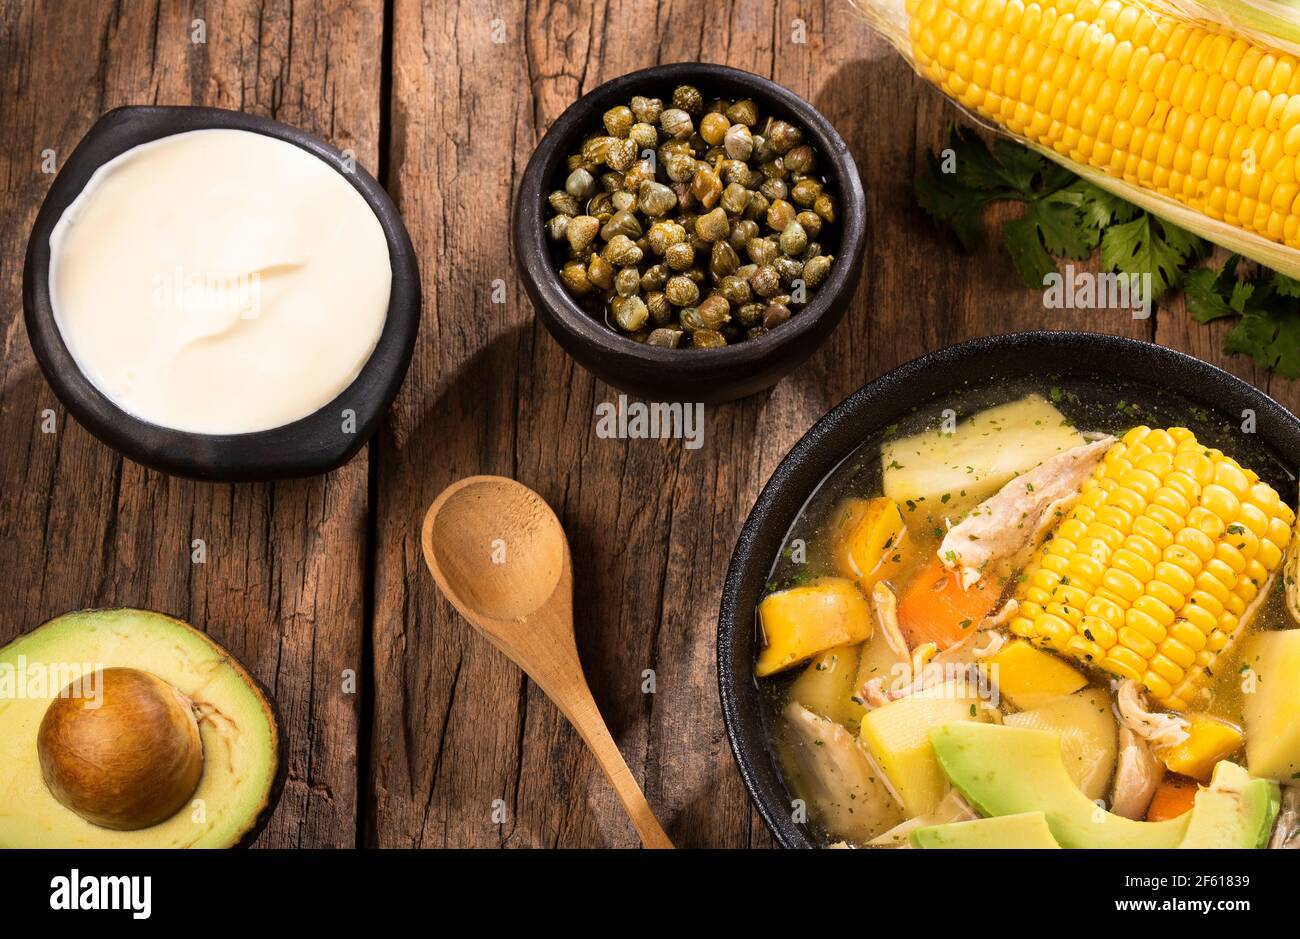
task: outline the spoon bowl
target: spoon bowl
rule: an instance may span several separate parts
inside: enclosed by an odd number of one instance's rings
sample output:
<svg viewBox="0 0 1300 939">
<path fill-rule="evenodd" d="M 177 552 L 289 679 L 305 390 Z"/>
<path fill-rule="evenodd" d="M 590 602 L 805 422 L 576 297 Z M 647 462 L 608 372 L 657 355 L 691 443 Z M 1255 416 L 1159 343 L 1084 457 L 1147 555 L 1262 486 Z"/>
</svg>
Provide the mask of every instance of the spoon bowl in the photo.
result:
<svg viewBox="0 0 1300 939">
<path fill-rule="evenodd" d="M 566 716 L 590 748 L 609 779 L 646 847 L 668 848 L 672 846 L 613 741 L 586 684 L 573 632 L 571 555 L 560 520 L 539 495 L 519 482 L 502 477 L 474 476 L 452 484 L 437 497 L 426 514 L 422 530 L 422 547 L 427 566 L 442 593 L 473 626 L 526 672 Z"/>
</svg>

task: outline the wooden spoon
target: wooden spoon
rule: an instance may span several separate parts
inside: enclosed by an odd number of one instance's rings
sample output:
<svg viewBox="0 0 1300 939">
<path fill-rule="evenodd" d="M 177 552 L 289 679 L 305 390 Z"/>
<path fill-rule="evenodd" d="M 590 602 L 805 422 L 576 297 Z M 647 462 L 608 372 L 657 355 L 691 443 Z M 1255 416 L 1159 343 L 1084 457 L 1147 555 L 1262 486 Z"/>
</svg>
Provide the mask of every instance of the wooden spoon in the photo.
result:
<svg viewBox="0 0 1300 939">
<path fill-rule="evenodd" d="M 425 560 L 440 590 L 466 619 L 530 676 L 568 719 L 593 752 L 621 800 L 646 848 L 673 848 L 615 744 L 587 686 L 577 652 L 573 628 L 571 559 L 567 540 L 558 518 L 538 494 L 513 479 L 475 475 L 452 484 L 435 499 L 423 520 L 422 543 Z"/>
</svg>

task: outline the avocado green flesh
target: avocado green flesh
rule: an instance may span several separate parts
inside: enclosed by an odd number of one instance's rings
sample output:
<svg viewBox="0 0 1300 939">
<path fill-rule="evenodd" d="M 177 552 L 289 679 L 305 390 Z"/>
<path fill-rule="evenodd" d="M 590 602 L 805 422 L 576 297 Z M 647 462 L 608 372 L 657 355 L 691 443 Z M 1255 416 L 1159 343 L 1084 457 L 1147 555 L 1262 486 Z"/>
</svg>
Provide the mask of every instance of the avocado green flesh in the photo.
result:
<svg viewBox="0 0 1300 939">
<path fill-rule="evenodd" d="M 1060 847 L 1052 835 L 1043 812 L 1030 812 L 1018 814 L 937 825 L 915 830 L 910 835 L 911 844 L 916 848 L 931 849 L 1056 849 Z"/>
<path fill-rule="evenodd" d="M 1219 788 L 1214 785 L 1199 790 L 1196 795 L 1187 832 L 1180 846 L 1185 848 L 1255 849 L 1264 847 L 1267 843 L 1280 807 L 1280 788 L 1275 782 L 1261 779 L 1247 780 L 1235 788 Z"/>
<path fill-rule="evenodd" d="M 47 847 L 230 847 L 254 828 L 273 798 L 279 766 L 279 733 L 271 706 L 249 675 L 208 637 L 183 622 L 139 609 L 72 612 L 51 621 L 0 650 L 0 848 Z M 168 682 L 194 701 L 204 750 L 204 772 L 189 806 L 160 824 L 136 831 L 118 831 L 94 826 L 53 798 L 42 779 L 36 747 L 38 728 L 51 700 L 72 680 L 98 668 L 127 667 L 149 672 Z"/>
<path fill-rule="evenodd" d="M 1173 848 L 1179 845 L 1188 826 L 1190 813 L 1164 822 L 1138 822 L 1109 813 L 1087 798 L 1071 778 L 1062 762 L 1058 735 L 1053 732 L 1001 725 L 957 722 L 933 730 L 930 737 L 940 764 L 958 791 L 984 816 L 1002 816 L 1041 811 L 1056 842 L 1065 848 Z"/>
</svg>

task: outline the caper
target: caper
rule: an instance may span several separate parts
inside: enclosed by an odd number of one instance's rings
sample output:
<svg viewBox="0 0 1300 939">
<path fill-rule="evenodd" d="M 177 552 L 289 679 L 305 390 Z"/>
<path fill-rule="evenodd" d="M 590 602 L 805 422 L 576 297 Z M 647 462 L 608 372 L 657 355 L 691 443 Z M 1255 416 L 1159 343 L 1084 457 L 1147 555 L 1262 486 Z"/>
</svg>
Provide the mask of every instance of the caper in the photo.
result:
<svg viewBox="0 0 1300 939">
<path fill-rule="evenodd" d="M 754 150 L 752 156 L 752 160 L 758 164 L 763 164 L 772 160 L 775 154 L 769 141 L 763 134 L 756 133 L 753 135 L 754 143 Z"/>
<path fill-rule="evenodd" d="M 806 143 L 792 148 L 783 158 L 785 168 L 794 174 L 806 175 L 812 173 L 816 165 L 814 150 Z"/>
<path fill-rule="evenodd" d="M 720 285 L 719 292 L 731 304 L 738 307 L 748 303 L 751 299 L 752 293 L 749 283 L 742 278 L 733 274 L 722 279 Z"/>
<path fill-rule="evenodd" d="M 753 137 L 749 128 L 743 124 L 733 124 L 725 133 L 724 144 L 727 154 L 731 159 L 744 161 L 751 157 L 753 150 Z"/>
<path fill-rule="evenodd" d="M 593 255 L 588 263 L 587 276 L 591 283 L 602 290 L 610 290 L 614 284 L 615 270 L 613 265 L 601 255 Z"/>
<path fill-rule="evenodd" d="M 746 339 L 751 341 L 757 339 L 766 334 L 768 330 L 761 326 L 757 326 L 746 330 Z"/>
<path fill-rule="evenodd" d="M 756 326 L 761 322 L 765 309 L 765 304 L 757 302 L 746 302 L 736 308 L 735 319 L 742 325 L 748 327 Z"/>
<path fill-rule="evenodd" d="M 774 267 L 767 265 L 762 265 L 756 271 L 750 281 L 751 288 L 755 295 L 765 298 L 770 298 L 778 293 L 781 285 L 779 275 Z"/>
<path fill-rule="evenodd" d="M 668 153 L 661 162 L 667 177 L 674 182 L 689 182 L 694 175 L 698 161 L 691 155 L 680 153 Z"/>
<path fill-rule="evenodd" d="M 773 264 L 779 275 L 783 286 L 792 287 L 795 281 L 801 278 L 804 262 L 791 257 L 780 257 Z"/>
<path fill-rule="evenodd" d="M 807 246 L 808 239 L 805 231 L 800 223 L 796 220 L 792 220 L 781 232 L 778 243 L 781 251 L 788 256 L 793 256 L 801 254 Z"/>
<path fill-rule="evenodd" d="M 547 221 L 547 227 L 548 237 L 554 241 L 561 241 L 565 239 L 565 235 L 570 216 L 562 214 L 557 214 Z"/>
<path fill-rule="evenodd" d="M 789 174 L 784 166 L 783 160 L 779 157 L 760 162 L 758 168 L 760 173 L 767 179 L 776 179 L 785 180 Z"/>
<path fill-rule="evenodd" d="M 764 328 L 770 330 L 787 322 L 791 317 L 791 311 L 787 305 L 771 302 L 764 311 L 762 323 Z"/>
<path fill-rule="evenodd" d="M 641 183 L 638 193 L 638 207 L 641 212 L 653 218 L 661 218 L 677 205 L 677 198 L 672 189 L 665 185 L 650 180 Z"/>
<path fill-rule="evenodd" d="M 623 172 L 619 171 L 612 171 L 604 173 L 600 177 L 600 182 L 601 188 L 612 196 L 614 193 L 623 189 L 625 177 Z"/>
<path fill-rule="evenodd" d="M 726 111 L 726 117 L 733 123 L 753 127 L 758 121 L 758 111 L 756 103 L 750 99 L 742 99 L 731 104 Z"/>
<path fill-rule="evenodd" d="M 603 253 L 604 257 L 612 264 L 617 267 L 622 267 L 639 264 L 643 258 L 644 252 L 628 236 L 620 234 L 614 236 L 607 244 Z"/>
<path fill-rule="evenodd" d="M 815 288 L 821 285 L 828 275 L 832 264 L 833 258 L 827 255 L 818 255 L 805 262 L 803 266 L 802 277 L 807 288 Z"/>
<path fill-rule="evenodd" d="M 629 169 L 636 160 L 638 152 L 636 143 L 629 139 L 615 139 L 606 150 L 606 164 L 614 170 L 623 171 Z"/>
<path fill-rule="evenodd" d="M 667 328 L 656 328 L 650 334 L 646 341 L 647 345 L 664 348 L 677 348 L 684 335 L 683 331 Z"/>
<path fill-rule="evenodd" d="M 712 348 L 720 348 L 726 346 L 727 342 L 722 333 L 714 330 L 704 329 L 694 331 L 691 337 L 692 345 L 697 348 L 705 349 Z"/>
<path fill-rule="evenodd" d="M 590 196 L 594 188 L 594 179 L 591 173 L 583 168 L 577 168 L 566 178 L 565 189 L 572 197 L 581 200 Z"/>
<path fill-rule="evenodd" d="M 724 182 L 729 185 L 734 183 L 748 189 L 752 186 L 752 174 L 747 164 L 742 161 L 728 159 L 723 163 L 719 174 Z"/>
<path fill-rule="evenodd" d="M 620 234 L 625 235 L 633 239 L 641 237 L 643 231 L 640 223 L 633 214 L 625 210 L 621 210 L 614 213 L 601 229 L 601 237 L 607 241 Z"/>
<path fill-rule="evenodd" d="M 728 236 L 730 225 L 725 210 L 719 207 L 706 214 L 699 217 L 696 222 L 695 230 L 699 237 L 710 242 L 720 241 Z"/>
<path fill-rule="evenodd" d="M 663 291 L 655 291 L 644 295 L 644 299 L 652 321 L 659 325 L 667 325 L 672 322 L 675 314 L 672 306 Z"/>
<path fill-rule="evenodd" d="M 578 215 L 580 211 L 580 202 L 565 190 L 557 190 L 548 195 L 548 203 L 553 210 L 560 214 L 570 216 Z"/>
<path fill-rule="evenodd" d="M 753 263 L 760 266 L 771 264 L 778 255 L 778 246 L 768 239 L 755 237 L 750 240 L 746 246 L 747 254 Z"/>
<path fill-rule="evenodd" d="M 694 131 L 694 126 L 690 115 L 684 109 L 672 108 L 663 112 L 659 119 L 659 126 L 661 131 L 670 138 L 677 140 L 685 140 L 691 136 Z"/>
<path fill-rule="evenodd" d="M 822 194 L 818 196 L 813 206 L 813 210 L 822 218 L 824 222 L 833 224 L 836 220 L 836 208 L 835 201 L 830 195 L 823 192 Z"/>
<path fill-rule="evenodd" d="M 660 99 L 641 96 L 634 96 L 630 103 L 633 114 L 638 122 L 653 124 L 658 121 L 663 111 L 663 103 Z"/>
<path fill-rule="evenodd" d="M 620 269 L 614 279 L 614 289 L 619 296 L 628 297 L 638 294 L 640 289 L 640 272 L 636 267 L 630 266 Z"/>
<path fill-rule="evenodd" d="M 665 264 L 656 264 L 647 268 L 642 275 L 641 282 L 642 291 L 646 293 L 661 291 L 671 275 Z"/>
<path fill-rule="evenodd" d="M 727 241 L 717 241 L 712 246 L 710 253 L 709 270 L 711 275 L 717 282 L 735 273 L 739 265 L 739 256 Z"/>
<path fill-rule="evenodd" d="M 694 304 L 699 298 L 699 289 L 695 283 L 690 277 L 680 274 L 670 278 L 665 286 L 664 291 L 668 299 L 674 306 L 683 307 Z"/>
<path fill-rule="evenodd" d="M 628 138 L 634 142 L 640 151 L 652 150 L 659 145 L 658 132 L 652 124 L 641 122 L 633 124 L 629 131 Z"/>
<path fill-rule="evenodd" d="M 624 189 L 610 193 L 611 202 L 616 212 L 632 212 L 636 206 L 636 198 L 634 194 Z"/>
<path fill-rule="evenodd" d="M 732 223 L 728 239 L 729 244 L 738 251 L 745 249 L 750 240 L 758 236 L 760 230 L 757 223 L 748 219 L 738 219 Z"/>
<path fill-rule="evenodd" d="M 759 192 L 771 201 L 781 200 L 785 200 L 789 194 L 788 188 L 782 179 L 774 178 L 768 178 L 763 181 L 759 188 Z"/>
<path fill-rule="evenodd" d="M 607 110 L 603 116 L 603 123 L 608 133 L 612 136 L 621 138 L 627 137 L 635 119 L 632 110 L 626 106 L 620 105 Z"/>
<path fill-rule="evenodd" d="M 808 208 L 814 206 L 817 199 L 822 193 L 822 184 L 813 179 L 805 178 L 795 183 L 790 192 L 790 196 L 793 202 L 802 207 Z"/>
<path fill-rule="evenodd" d="M 608 136 L 596 136 L 587 139 L 582 146 L 582 158 L 587 165 L 597 165 L 604 163 L 609 149 L 616 139 Z"/>
<path fill-rule="evenodd" d="M 673 270 L 679 272 L 688 270 L 694 264 L 695 256 L 695 250 L 689 242 L 684 242 L 670 245 L 664 255 L 667 266 Z"/>
<path fill-rule="evenodd" d="M 789 123 L 779 120 L 774 120 L 768 129 L 767 137 L 776 153 L 784 154 L 800 144 L 803 138 L 802 130 Z"/>
<path fill-rule="evenodd" d="M 590 245 L 595 238 L 601 226 L 598 219 L 589 215 L 579 215 L 572 218 L 567 227 L 566 237 L 572 250 L 578 252 Z"/>
<path fill-rule="evenodd" d="M 712 168 L 706 165 L 701 165 L 695 172 L 691 185 L 691 194 L 703 207 L 711 209 L 719 200 L 723 192 L 722 182 Z"/>
<path fill-rule="evenodd" d="M 625 190 L 633 194 L 638 194 L 643 183 L 648 181 L 653 182 L 655 178 L 655 168 L 652 162 L 645 159 L 637 160 L 625 173 L 623 181 Z"/>
<path fill-rule="evenodd" d="M 770 205 L 770 201 L 758 191 L 753 191 L 748 204 L 745 210 L 745 218 L 757 221 L 765 216 Z"/>
<path fill-rule="evenodd" d="M 603 225 L 614 213 L 612 199 L 609 193 L 600 192 L 587 201 L 586 214 L 594 217 Z"/>
<path fill-rule="evenodd" d="M 593 288 L 586 269 L 580 261 L 569 261 L 563 265 L 560 271 L 560 276 L 569 291 L 578 296 L 583 296 L 589 293 Z"/>
<path fill-rule="evenodd" d="M 784 200 L 779 199 L 773 201 L 769 207 L 766 216 L 768 227 L 777 232 L 781 232 L 790 224 L 794 222 L 796 211 L 792 205 Z"/>
<path fill-rule="evenodd" d="M 619 296 L 610 302 L 610 311 L 616 324 L 625 332 L 633 332 L 644 327 L 649 317 L 648 311 L 645 303 L 639 296 Z"/>
<path fill-rule="evenodd" d="M 738 183 L 731 183 L 721 192 L 720 203 L 723 209 L 730 215 L 741 215 L 749 202 L 750 192 L 743 186 Z"/>
<path fill-rule="evenodd" d="M 723 113 L 711 112 L 704 115 L 700 123 L 700 135 L 709 144 L 715 146 L 723 142 L 724 137 L 731 123 Z"/>
<path fill-rule="evenodd" d="M 655 222 L 647 234 L 647 239 L 651 250 L 657 254 L 663 255 L 670 246 L 685 241 L 687 236 L 684 226 L 676 222 Z"/>
<path fill-rule="evenodd" d="M 806 210 L 796 213 L 796 220 L 804 229 L 810 238 L 816 238 L 820 233 L 822 226 L 822 218 L 813 211 Z"/>
<path fill-rule="evenodd" d="M 694 210 L 698 207 L 698 202 L 691 192 L 691 185 L 687 182 L 674 182 L 669 185 L 676 196 L 678 207 L 683 214 L 678 217 L 686 224 L 688 216 L 693 217 Z"/>
<path fill-rule="evenodd" d="M 691 115 L 700 115 L 703 110 L 703 97 L 697 88 L 689 85 L 681 85 L 674 90 L 671 99 L 673 108 L 679 109 Z"/>
<path fill-rule="evenodd" d="M 718 329 L 730 320 L 730 304 L 725 298 L 717 294 L 713 294 L 701 301 L 697 308 L 700 319 L 706 329 Z"/>
</svg>

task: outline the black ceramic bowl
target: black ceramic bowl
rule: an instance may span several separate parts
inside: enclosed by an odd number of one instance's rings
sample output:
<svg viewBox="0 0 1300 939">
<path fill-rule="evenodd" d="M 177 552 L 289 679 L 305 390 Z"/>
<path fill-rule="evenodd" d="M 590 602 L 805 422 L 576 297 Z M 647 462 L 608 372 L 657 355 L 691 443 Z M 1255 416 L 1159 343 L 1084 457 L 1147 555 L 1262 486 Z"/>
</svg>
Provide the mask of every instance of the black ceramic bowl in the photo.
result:
<svg viewBox="0 0 1300 939">
<path fill-rule="evenodd" d="M 123 107 L 107 113 L 89 130 L 57 175 L 40 209 L 27 248 L 23 282 L 23 300 L 28 337 L 45 378 L 68 411 L 100 440 L 137 462 L 176 475 L 214 481 L 231 481 L 296 477 L 323 473 L 347 462 L 370 437 L 398 391 L 410 361 L 419 324 L 421 297 L 418 267 L 410 239 L 393 203 L 376 180 L 330 145 L 301 130 L 269 119 L 223 109 L 188 107 Z M 338 170 L 374 210 L 387 240 L 392 270 L 392 285 L 386 321 L 374 351 L 352 383 L 331 402 L 309 416 L 277 428 L 242 434 L 200 434 L 165 428 L 130 415 L 110 401 L 81 372 L 64 343 L 53 315 L 49 292 L 50 234 L 67 207 L 78 196 L 98 167 L 137 145 L 183 132 L 212 128 L 240 129 L 276 138 L 300 147 Z M 347 423 L 344 412 L 350 410 L 355 417 Z"/>
<path fill-rule="evenodd" d="M 1031 332 L 983 338 L 931 353 L 893 370 L 860 389 L 818 421 L 784 458 L 763 490 L 741 532 L 726 577 L 720 613 L 717 652 L 719 688 L 726 729 L 745 784 L 772 834 L 784 847 L 814 847 L 813 832 L 791 820 L 789 793 L 768 750 L 760 691 L 752 675 L 757 645 L 755 611 L 776 557 L 792 524 L 815 489 L 848 454 L 878 431 L 906 417 L 914 408 L 964 388 L 1036 376 L 1070 376 L 1115 379 L 1156 392 L 1166 390 L 1239 426 L 1243 409 L 1255 411 L 1258 440 L 1277 465 L 1252 467 L 1282 491 L 1293 492 L 1294 482 L 1285 479 L 1300 462 L 1300 420 L 1267 395 L 1232 375 L 1199 360 L 1150 343 L 1090 333 L 1068 332 Z"/>
<path fill-rule="evenodd" d="M 570 106 L 550 128 L 525 169 L 516 200 L 513 222 L 516 267 L 535 310 L 553 336 L 581 364 L 608 384 L 649 399 L 714 402 L 736 399 L 769 387 L 805 360 L 835 327 L 851 300 L 860 275 L 865 242 L 865 197 L 856 165 L 844 141 L 822 115 L 799 96 L 763 77 L 721 65 L 684 63 L 643 69 L 605 83 Z M 705 97 L 753 98 L 762 111 L 799 125 L 818 154 L 820 170 L 840 207 L 837 239 L 822 238 L 828 252 L 836 256 L 829 277 L 790 321 L 760 338 L 715 350 L 668 349 L 646 346 L 618 333 L 577 305 L 556 275 L 561 259 L 545 235 L 544 224 L 549 215 L 546 197 L 564 184 L 567 156 L 579 148 L 582 138 L 601 127 L 603 112 L 640 94 L 668 99 L 679 84 L 694 84 Z"/>
</svg>

